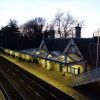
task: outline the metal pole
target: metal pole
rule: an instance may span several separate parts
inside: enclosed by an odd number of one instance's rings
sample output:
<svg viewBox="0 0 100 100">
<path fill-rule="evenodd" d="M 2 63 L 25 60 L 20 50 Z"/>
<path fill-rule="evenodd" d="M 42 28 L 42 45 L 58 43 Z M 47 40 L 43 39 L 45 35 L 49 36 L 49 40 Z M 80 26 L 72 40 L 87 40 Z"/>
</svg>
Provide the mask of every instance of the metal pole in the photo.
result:
<svg viewBox="0 0 100 100">
<path fill-rule="evenodd" d="M 96 62 L 96 69 L 98 66 L 98 60 L 99 48 L 99 31 L 98 29 L 98 33 L 97 44 L 97 49 Z M 97 75 L 97 70 L 96 73 Z"/>
</svg>

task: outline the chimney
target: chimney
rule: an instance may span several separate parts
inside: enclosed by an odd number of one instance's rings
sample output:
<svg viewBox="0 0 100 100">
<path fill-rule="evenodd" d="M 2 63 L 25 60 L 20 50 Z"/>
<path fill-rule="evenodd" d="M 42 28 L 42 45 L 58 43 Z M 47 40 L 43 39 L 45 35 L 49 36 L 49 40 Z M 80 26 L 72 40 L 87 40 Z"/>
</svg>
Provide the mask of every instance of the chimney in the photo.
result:
<svg viewBox="0 0 100 100">
<path fill-rule="evenodd" d="M 80 28 L 79 23 L 75 28 L 75 34 L 76 38 L 81 38 L 81 26 Z"/>
</svg>

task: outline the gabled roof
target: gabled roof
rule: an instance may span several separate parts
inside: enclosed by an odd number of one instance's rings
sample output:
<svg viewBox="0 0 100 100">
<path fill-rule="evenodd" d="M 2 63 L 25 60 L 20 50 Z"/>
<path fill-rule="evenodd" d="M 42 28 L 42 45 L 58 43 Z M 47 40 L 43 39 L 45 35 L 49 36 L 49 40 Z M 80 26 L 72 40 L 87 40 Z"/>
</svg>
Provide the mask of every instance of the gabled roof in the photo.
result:
<svg viewBox="0 0 100 100">
<path fill-rule="evenodd" d="M 73 53 L 82 58 L 83 60 L 83 55 L 81 53 L 79 49 L 75 43 L 73 39 L 71 39 L 68 44 L 63 53 L 69 55 L 71 53 L 72 54 Z"/>
<path fill-rule="evenodd" d="M 45 43 L 43 39 L 39 47 L 40 50 L 47 50 L 46 44 Z"/>
<path fill-rule="evenodd" d="M 94 39 L 92 38 L 81 38 L 79 39 L 73 39 L 75 43 L 79 49 L 85 59 L 89 59 L 90 55 L 90 44 L 94 42 Z"/>
<path fill-rule="evenodd" d="M 56 38 L 57 39 L 51 38 L 47 39 L 45 38 L 44 40 L 47 48 L 49 52 L 50 51 L 59 51 L 63 52 L 66 47 L 68 44 L 70 39 Z"/>
<path fill-rule="evenodd" d="M 96 58 L 96 50 L 97 52 L 96 48 L 97 44 L 96 46 L 97 41 L 97 38 L 80 38 L 78 39 L 74 38 L 71 40 L 73 40 L 78 49 L 81 53 L 85 61 L 86 59 L 88 63 L 93 65 L 94 66 L 95 66 Z M 53 55 L 53 53 L 54 55 L 56 51 L 56 54 L 59 54 L 59 51 L 62 55 L 63 53 L 64 52 L 66 47 L 68 48 L 71 46 L 68 46 L 71 39 L 69 38 L 63 39 L 65 38 L 56 38 L 58 39 L 50 38 L 45 38 L 44 41 L 48 51 L 49 51 L 49 53 Z M 98 56 L 99 60 L 98 58 L 99 62 L 99 67 L 100 65 L 100 54 L 99 52 L 99 58 Z M 99 46 L 99 50 L 100 52 L 100 48 Z M 95 45 L 95 46 L 93 45 L 94 43 Z"/>
<path fill-rule="evenodd" d="M 52 48 L 54 44 L 55 39 L 47 38 L 45 38 L 43 39 L 48 50 L 48 51 L 52 51 Z"/>
<path fill-rule="evenodd" d="M 83 56 L 85 60 L 87 60 L 90 65 L 91 63 L 94 67 L 96 64 L 96 58 L 97 54 L 96 56 L 97 52 L 97 40 L 93 38 L 81 38 L 79 39 L 73 39 L 75 43 L 79 49 Z M 98 66 L 100 66 L 100 45 L 99 47 L 98 60 Z M 100 41 L 99 40 L 99 42 L 100 42 Z"/>
</svg>

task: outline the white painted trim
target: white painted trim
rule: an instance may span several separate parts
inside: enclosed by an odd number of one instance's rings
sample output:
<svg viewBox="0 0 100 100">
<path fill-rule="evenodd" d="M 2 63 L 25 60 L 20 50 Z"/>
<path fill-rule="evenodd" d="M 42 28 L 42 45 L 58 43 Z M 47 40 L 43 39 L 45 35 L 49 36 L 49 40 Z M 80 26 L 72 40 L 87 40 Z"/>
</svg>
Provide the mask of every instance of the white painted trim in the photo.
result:
<svg viewBox="0 0 100 100">
<path fill-rule="evenodd" d="M 47 48 L 44 40 L 42 40 L 41 45 L 40 43 L 39 49 L 43 49 L 43 51 L 44 49 L 45 48 L 45 50 L 47 50 L 49 50 Z M 44 47 L 44 48 L 41 48 L 43 47 Z"/>
<path fill-rule="evenodd" d="M 68 51 L 68 47 L 69 48 L 71 44 L 74 44 L 79 53 L 83 60 L 83 58 L 84 58 L 82 54 L 78 48 L 76 44 L 73 39 L 71 39 L 65 49 L 63 53 L 64 54 Z"/>
</svg>

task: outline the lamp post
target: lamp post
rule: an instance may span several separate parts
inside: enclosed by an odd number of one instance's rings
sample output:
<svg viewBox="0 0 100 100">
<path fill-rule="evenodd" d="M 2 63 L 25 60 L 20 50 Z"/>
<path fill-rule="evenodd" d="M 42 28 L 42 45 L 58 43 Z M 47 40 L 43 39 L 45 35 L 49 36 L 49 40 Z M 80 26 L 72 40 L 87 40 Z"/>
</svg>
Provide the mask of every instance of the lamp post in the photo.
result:
<svg viewBox="0 0 100 100">
<path fill-rule="evenodd" d="M 98 33 L 97 42 L 97 46 L 96 59 L 96 69 L 98 66 L 98 59 L 99 55 L 98 57 L 99 51 L 99 31 L 98 29 Z M 96 74 L 97 76 L 97 72 L 96 70 Z"/>
</svg>

